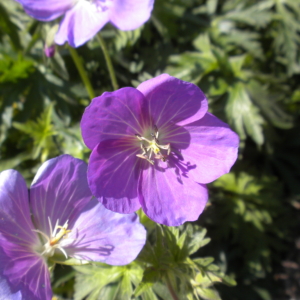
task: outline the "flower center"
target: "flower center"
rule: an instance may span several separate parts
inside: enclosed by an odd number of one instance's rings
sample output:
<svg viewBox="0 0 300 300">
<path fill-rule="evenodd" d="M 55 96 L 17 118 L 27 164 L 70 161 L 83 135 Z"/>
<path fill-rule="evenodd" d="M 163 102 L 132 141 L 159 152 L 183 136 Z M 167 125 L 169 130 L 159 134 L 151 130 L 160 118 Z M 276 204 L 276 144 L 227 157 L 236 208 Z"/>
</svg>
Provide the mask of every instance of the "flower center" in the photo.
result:
<svg viewBox="0 0 300 300">
<path fill-rule="evenodd" d="M 113 0 L 88 0 L 91 2 L 96 6 L 98 11 L 99 11 L 99 10 L 103 12 L 107 10 L 111 5 Z"/>
<path fill-rule="evenodd" d="M 142 154 L 137 154 L 136 156 L 146 160 L 153 165 L 154 165 L 154 161 L 152 159 L 153 156 L 156 159 L 161 159 L 164 163 L 171 151 L 170 143 L 163 145 L 159 144 L 159 139 L 158 141 L 159 133 L 159 132 L 156 125 L 154 125 L 154 133 L 151 133 L 151 136 L 154 138 L 150 140 L 138 134 L 134 134 L 141 142 L 141 144 Z M 166 150 L 168 154 L 163 154 L 160 150 Z"/>
<path fill-rule="evenodd" d="M 50 237 L 43 232 L 39 230 L 32 230 L 42 235 L 43 238 L 45 238 L 46 242 L 43 246 L 40 254 L 46 257 L 52 257 L 54 254 L 56 249 L 60 250 L 64 255 L 67 259 L 69 257 L 68 256 L 66 252 L 60 243 L 63 239 L 67 238 L 67 234 L 72 231 L 68 229 L 68 219 L 63 226 L 59 226 L 59 220 L 57 220 L 54 230 L 52 230 L 52 226 L 50 218 L 48 217 L 49 224 L 50 230 Z"/>
</svg>

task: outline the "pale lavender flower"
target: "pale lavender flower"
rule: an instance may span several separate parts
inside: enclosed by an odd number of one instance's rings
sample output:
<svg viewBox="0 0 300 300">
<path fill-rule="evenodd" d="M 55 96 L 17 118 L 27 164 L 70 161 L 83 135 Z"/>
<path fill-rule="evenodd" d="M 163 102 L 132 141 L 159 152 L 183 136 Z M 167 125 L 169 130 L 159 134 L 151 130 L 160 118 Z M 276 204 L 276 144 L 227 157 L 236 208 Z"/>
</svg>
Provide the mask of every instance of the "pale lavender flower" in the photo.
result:
<svg viewBox="0 0 300 300">
<path fill-rule="evenodd" d="M 114 265 L 124 265 L 135 259 L 145 242 L 145 230 L 138 220 L 136 214 L 126 215 L 120 215 L 105 209 L 103 205 L 96 200 L 91 200 L 91 194 L 87 184 L 85 163 L 68 155 L 63 155 L 44 163 L 35 177 L 29 193 L 24 179 L 16 170 L 8 170 L 0 173 L 0 299 L 23 300 L 50 300 L 52 296 L 48 267 L 47 262 L 71 258 L 82 260 L 99 261 Z"/>
<path fill-rule="evenodd" d="M 115 26 L 121 30 L 132 30 L 138 28 L 149 19 L 153 6 L 154 0 L 16 0 L 22 4 L 27 14 L 38 20 L 45 21 L 50 21 L 60 16 L 64 15 L 54 41 L 61 46 L 67 41 L 73 47 L 77 47 L 83 44 L 93 37 L 106 23 L 110 22 Z"/>
<path fill-rule="evenodd" d="M 230 130 L 229 126 L 211 114 L 207 112 L 208 104 L 204 93 L 195 85 L 164 74 L 138 85 L 137 89 L 128 87 L 112 92 L 106 92 L 94 99 L 84 112 L 81 123 L 82 135 L 85 143 L 92 151 L 88 167 L 88 182 L 92 192 L 106 208 L 116 212 L 125 213 L 131 213 L 142 207 L 147 216 L 156 222 L 171 226 L 176 226 L 188 221 L 196 220 L 204 209 L 208 198 L 206 184 L 228 172 L 236 159 L 239 142 L 238 136 Z"/>
<path fill-rule="evenodd" d="M 55 54 L 55 45 L 52 45 L 48 47 L 46 44 L 44 47 L 44 52 L 47 57 L 53 57 Z"/>
</svg>

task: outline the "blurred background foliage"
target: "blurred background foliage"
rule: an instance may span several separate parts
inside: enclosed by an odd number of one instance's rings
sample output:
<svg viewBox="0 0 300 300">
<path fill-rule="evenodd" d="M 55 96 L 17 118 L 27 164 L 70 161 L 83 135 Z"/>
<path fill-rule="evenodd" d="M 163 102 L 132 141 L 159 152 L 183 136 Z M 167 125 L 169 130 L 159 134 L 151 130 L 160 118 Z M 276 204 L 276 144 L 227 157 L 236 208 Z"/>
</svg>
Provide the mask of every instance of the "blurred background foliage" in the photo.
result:
<svg viewBox="0 0 300 300">
<path fill-rule="evenodd" d="M 198 222 L 178 228 L 168 228 L 154 224 L 141 215 L 143 221 L 149 232 L 148 243 L 135 263 L 122 267 L 100 265 L 56 268 L 53 278 L 54 292 L 63 299 L 171 299 L 169 285 L 175 287 L 178 299 L 210 299 L 237 300 L 258 299 L 266 300 L 300 299 L 300 236 L 299 232 L 300 184 L 300 0 L 157 0 L 150 21 L 135 31 L 122 32 L 108 24 L 101 32 L 112 58 L 119 86 L 136 86 L 141 82 L 165 72 L 178 78 L 195 83 L 205 92 L 209 100 L 211 112 L 229 124 L 239 134 L 241 141 L 239 158 L 231 172 L 210 185 L 210 202 Z M 10 168 L 18 169 L 29 182 L 42 162 L 65 152 L 87 161 L 89 153 L 81 138 L 79 123 L 84 109 L 89 104 L 90 99 L 67 46 L 57 47 L 53 58 L 47 58 L 42 50 L 55 22 L 43 23 L 28 17 L 16 2 L 8 0 L 0 2 L 0 171 Z M 97 40 L 93 39 L 77 50 L 96 95 L 112 90 L 103 54 Z M 230 286 L 213 284 L 220 281 Z M 206 231 L 211 240 L 204 238 Z"/>
</svg>

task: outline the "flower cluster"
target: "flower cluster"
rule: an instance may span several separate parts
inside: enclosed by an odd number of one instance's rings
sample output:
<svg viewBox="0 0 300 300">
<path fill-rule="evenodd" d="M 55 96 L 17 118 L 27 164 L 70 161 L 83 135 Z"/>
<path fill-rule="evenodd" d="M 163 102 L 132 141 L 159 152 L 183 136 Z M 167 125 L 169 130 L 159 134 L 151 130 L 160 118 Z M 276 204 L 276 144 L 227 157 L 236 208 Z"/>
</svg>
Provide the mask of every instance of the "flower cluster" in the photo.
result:
<svg viewBox="0 0 300 300">
<path fill-rule="evenodd" d="M 236 159 L 239 142 L 239 138 L 227 125 L 211 114 L 207 112 L 208 106 L 206 97 L 196 85 L 163 74 L 139 85 L 136 89 L 128 87 L 112 92 L 106 92 L 94 99 L 84 112 L 81 123 L 82 135 L 85 143 L 92 151 L 88 168 L 88 183 L 92 192 L 104 206 L 110 210 L 121 213 L 131 213 L 142 207 L 147 216 L 156 222 L 170 226 L 176 226 L 188 221 L 196 221 L 206 205 L 208 194 L 205 184 L 210 182 L 229 171 Z"/>
<path fill-rule="evenodd" d="M 135 259 L 145 243 L 146 233 L 135 214 L 125 215 L 116 214 L 106 209 L 97 200 L 93 199 L 87 183 L 86 171 L 87 167 L 85 163 L 68 155 L 63 155 L 43 163 L 32 183 L 29 195 L 24 178 L 17 171 L 9 170 L 0 172 L 0 298 L 16 300 L 50 300 L 52 296 L 48 266 L 49 262 L 55 263 L 70 258 L 74 258 L 82 262 L 89 261 L 99 261 L 114 265 L 124 265 Z"/>
<path fill-rule="evenodd" d="M 88 164 L 68 155 L 62 155 L 45 162 L 38 171 L 28 192 L 25 180 L 16 170 L 8 170 L 0 173 L 0 299 L 25 300 L 50 300 L 52 296 L 49 268 L 58 263 L 68 263 L 72 260 L 81 263 L 96 261 L 114 265 L 128 264 L 135 259 L 145 244 L 146 232 L 134 212 L 142 207 L 147 216 L 155 222 L 171 226 L 178 226 L 187 221 L 196 221 L 204 209 L 208 199 L 207 184 L 229 171 L 237 157 L 239 138 L 226 124 L 208 112 L 208 103 L 204 94 L 196 85 L 163 74 L 141 84 L 136 88 L 126 87 L 113 92 L 106 92 L 92 101 L 82 116 L 81 129 L 84 142 L 92 151 Z M 121 30 L 134 30 L 147 21 L 153 8 L 154 0 L 17 0 L 28 14 L 41 21 L 51 21 L 63 15 L 58 31 L 56 25 L 51 28 L 44 52 L 49 58 L 55 54 L 54 42 L 61 45 L 67 42 L 74 48 L 82 45 L 95 35 L 108 21 Z"/>
<path fill-rule="evenodd" d="M 64 44 L 67 40 L 72 47 L 77 47 L 83 44 L 93 37 L 106 23 L 110 22 L 118 28 L 122 30 L 132 30 L 138 28 L 149 19 L 153 6 L 154 0 L 90 0 L 17 0 L 24 8 L 27 14 L 38 20 L 45 21 L 50 21 L 64 15 L 57 33 L 55 37 L 55 42 L 60 45 Z"/>
</svg>

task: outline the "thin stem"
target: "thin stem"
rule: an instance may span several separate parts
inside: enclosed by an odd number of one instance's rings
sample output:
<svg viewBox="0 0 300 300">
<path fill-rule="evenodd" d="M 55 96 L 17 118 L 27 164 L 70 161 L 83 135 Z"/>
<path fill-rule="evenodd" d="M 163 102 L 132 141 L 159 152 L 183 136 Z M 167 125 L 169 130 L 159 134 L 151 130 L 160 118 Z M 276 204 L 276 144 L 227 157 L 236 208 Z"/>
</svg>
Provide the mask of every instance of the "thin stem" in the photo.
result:
<svg viewBox="0 0 300 300">
<path fill-rule="evenodd" d="M 97 38 L 104 55 L 106 63 L 109 73 L 111 81 L 112 86 L 114 90 L 116 90 L 118 89 L 118 85 L 116 77 L 112 63 L 104 40 L 100 34 L 99 32 L 97 35 Z"/>
<path fill-rule="evenodd" d="M 75 49 L 68 45 L 68 50 L 69 48 L 70 53 L 78 71 L 86 89 L 90 98 L 92 99 L 96 97 L 95 96 L 93 88 L 86 72 L 83 66 L 81 57 L 80 57 Z"/>
<path fill-rule="evenodd" d="M 168 289 L 173 299 L 174 300 L 180 300 L 177 295 L 172 285 L 168 276 L 167 276 L 166 280 Z"/>
</svg>

